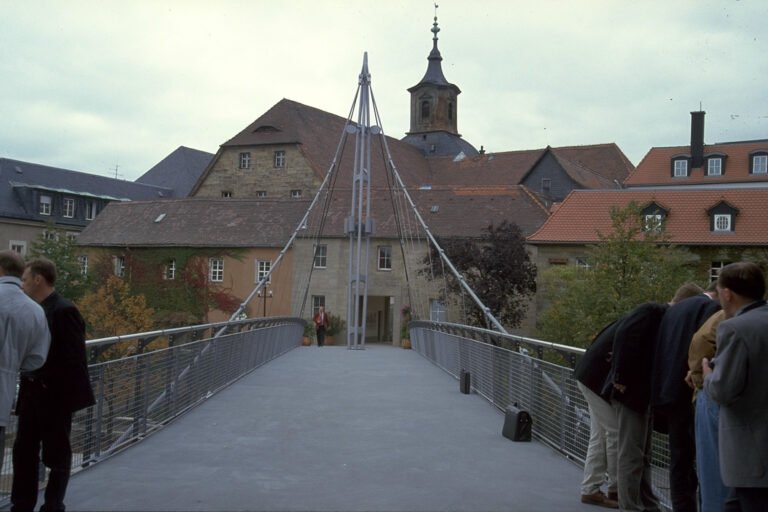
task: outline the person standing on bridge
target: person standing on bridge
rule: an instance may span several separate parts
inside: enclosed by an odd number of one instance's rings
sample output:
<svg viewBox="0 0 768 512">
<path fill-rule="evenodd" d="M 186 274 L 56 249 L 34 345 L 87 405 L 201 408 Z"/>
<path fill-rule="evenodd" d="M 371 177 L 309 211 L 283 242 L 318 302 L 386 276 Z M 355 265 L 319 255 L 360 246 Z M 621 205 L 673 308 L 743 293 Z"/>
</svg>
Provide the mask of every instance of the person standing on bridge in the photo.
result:
<svg viewBox="0 0 768 512">
<path fill-rule="evenodd" d="M 23 293 L 21 286 L 21 278 L 24 268 L 24 261 L 18 253 L 10 250 L 0 251 L 0 439 L 5 440 L 5 430 L 9 421 L 16 391 L 18 372 L 35 370 L 44 364 L 50 346 L 50 336 L 44 312 L 40 306 Z M 4 455 L 4 441 L 0 446 L 0 468 L 2 468 Z"/>
<path fill-rule="evenodd" d="M 85 323 L 77 307 L 55 291 L 56 269 L 52 262 L 42 257 L 27 263 L 22 278 L 23 289 L 32 299 L 40 304 L 45 312 L 51 336 L 50 350 L 45 364 L 38 370 L 22 375 L 16 412 L 18 416 L 18 428 L 13 450 L 13 479 L 11 495 L 12 512 L 32 512 L 37 502 L 38 488 L 38 472 L 41 446 L 43 463 L 51 470 L 44 495 L 44 503 L 40 510 L 44 512 L 65 511 L 64 499 L 71 469 L 72 453 L 69 439 L 73 413 L 95 403 L 88 373 L 85 344 Z"/>
<path fill-rule="evenodd" d="M 618 508 L 617 485 L 618 441 L 616 413 L 608 400 L 600 395 L 603 386 L 611 367 L 611 355 L 617 322 L 612 322 L 600 331 L 574 369 L 574 378 L 588 405 L 590 420 L 590 435 L 581 488 L 581 502 L 610 508 Z M 602 492 L 601 487 L 605 482 L 607 494 Z"/>
<path fill-rule="evenodd" d="M 316 330 L 317 341 L 318 347 L 324 346 L 324 343 L 326 331 L 329 325 L 328 315 L 326 313 L 323 306 L 320 306 L 317 313 L 314 315 L 313 320 Z"/>
<path fill-rule="evenodd" d="M 765 301 L 766 284 L 763 272 L 753 263 L 742 262 L 726 265 L 719 274 L 717 284 L 718 295 L 726 317 L 717 328 L 717 350 L 712 369 L 707 358 L 703 358 L 704 390 L 713 401 L 719 404 L 719 443 L 720 465 L 723 481 L 731 490 L 723 511 L 763 512 L 768 509 L 768 392 L 768 306 Z"/>
</svg>

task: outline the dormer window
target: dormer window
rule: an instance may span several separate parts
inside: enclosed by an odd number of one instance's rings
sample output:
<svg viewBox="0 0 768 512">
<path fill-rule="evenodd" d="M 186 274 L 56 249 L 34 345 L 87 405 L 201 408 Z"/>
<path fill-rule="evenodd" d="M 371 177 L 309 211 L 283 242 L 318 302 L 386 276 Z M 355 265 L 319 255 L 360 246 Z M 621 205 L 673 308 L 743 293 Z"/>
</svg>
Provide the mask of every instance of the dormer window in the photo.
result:
<svg viewBox="0 0 768 512">
<path fill-rule="evenodd" d="M 751 154 L 751 165 L 750 174 L 768 174 L 768 151 L 763 151 Z"/>
<path fill-rule="evenodd" d="M 51 196 L 45 195 L 41 195 L 39 203 L 39 213 L 42 215 L 51 215 L 51 210 L 52 200 Z"/>
<path fill-rule="evenodd" d="M 711 157 L 707 159 L 707 176 L 720 176 L 723 174 L 722 163 L 722 157 Z"/>
<path fill-rule="evenodd" d="M 715 214 L 714 217 L 714 227 L 713 231 L 731 231 L 731 214 Z"/>
<path fill-rule="evenodd" d="M 668 210 L 660 206 L 656 203 L 652 202 L 641 211 L 643 222 L 643 229 L 648 232 L 653 231 L 658 232 L 662 231 L 664 221 L 668 214 Z"/>
<path fill-rule="evenodd" d="M 680 177 L 688 177 L 688 158 L 679 158 L 677 159 L 673 159 L 672 163 L 673 171 L 673 177 L 679 178 Z"/>
<path fill-rule="evenodd" d="M 735 218 L 740 211 L 724 201 L 721 201 L 706 212 L 710 215 L 710 230 L 714 233 L 732 232 L 735 231 Z"/>
</svg>

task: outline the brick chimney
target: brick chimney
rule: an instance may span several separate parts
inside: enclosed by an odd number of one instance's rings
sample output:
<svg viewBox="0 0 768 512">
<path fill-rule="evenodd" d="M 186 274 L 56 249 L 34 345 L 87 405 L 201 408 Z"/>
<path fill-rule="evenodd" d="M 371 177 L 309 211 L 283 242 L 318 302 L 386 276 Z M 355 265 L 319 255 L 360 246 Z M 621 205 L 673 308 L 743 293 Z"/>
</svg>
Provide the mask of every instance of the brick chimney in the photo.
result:
<svg viewBox="0 0 768 512">
<path fill-rule="evenodd" d="M 705 111 L 697 111 L 695 112 L 691 112 L 691 137 L 690 148 L 692 160 L 691 168 L 701 168 L 704 163 L 704 123 Z"/>
</svg>

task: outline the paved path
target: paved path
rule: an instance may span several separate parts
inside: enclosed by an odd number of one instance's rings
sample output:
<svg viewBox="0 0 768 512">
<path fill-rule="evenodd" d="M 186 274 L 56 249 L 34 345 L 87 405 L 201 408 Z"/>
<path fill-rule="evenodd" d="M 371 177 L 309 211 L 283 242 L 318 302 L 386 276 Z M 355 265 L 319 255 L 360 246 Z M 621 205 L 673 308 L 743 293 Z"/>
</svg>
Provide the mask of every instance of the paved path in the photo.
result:
<svg viewBox="0 0 768 512">
<path fill-rule="evenodd" d="M 370 346 L 364 351 L 351 351 L 341 347 L 301 347 L 253 372 L 159 432 L 123 452 L 73 476 L 66 502 L 69 511 L 591 511 L 596 508 L 578 503 L 581 469 L 540 443 L 514 443 L 500 436 L 504 415 L 478 395 L 461 395 L 457 381 L 415 352 L 387 346 Z"/>
</svg>

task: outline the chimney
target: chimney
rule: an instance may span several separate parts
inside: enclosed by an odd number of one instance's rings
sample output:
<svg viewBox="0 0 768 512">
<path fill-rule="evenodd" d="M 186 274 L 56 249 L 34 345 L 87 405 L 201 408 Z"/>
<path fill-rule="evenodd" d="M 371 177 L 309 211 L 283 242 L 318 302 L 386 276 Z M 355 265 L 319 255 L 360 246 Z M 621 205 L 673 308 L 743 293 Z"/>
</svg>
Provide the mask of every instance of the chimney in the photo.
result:
<svg viewBox="0 0 768 512">
<path fill-rule="evenodd" d="M 697 111 L 695 112 L 691 112 L 691 137 L 690 148 L 692 160 L 691 168 L 699 168 L 703 166 L 704 162 L 704 121 L 705 111 Z"/>
</svg>

